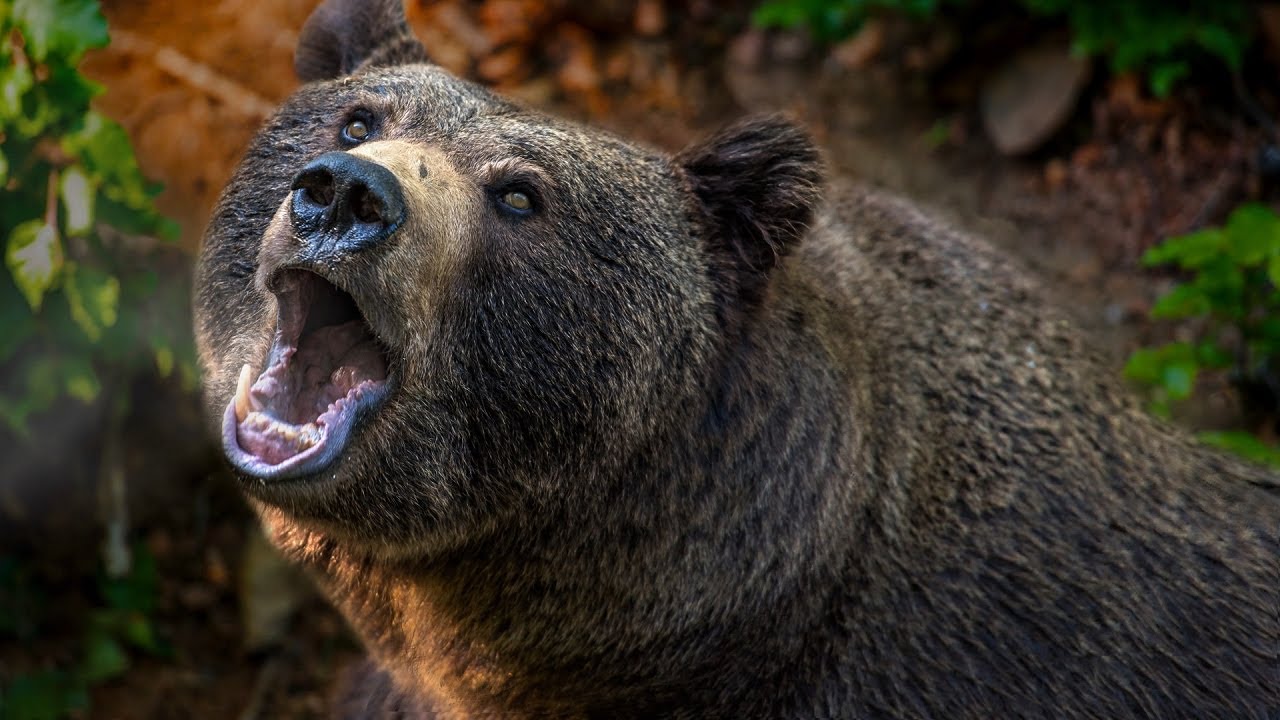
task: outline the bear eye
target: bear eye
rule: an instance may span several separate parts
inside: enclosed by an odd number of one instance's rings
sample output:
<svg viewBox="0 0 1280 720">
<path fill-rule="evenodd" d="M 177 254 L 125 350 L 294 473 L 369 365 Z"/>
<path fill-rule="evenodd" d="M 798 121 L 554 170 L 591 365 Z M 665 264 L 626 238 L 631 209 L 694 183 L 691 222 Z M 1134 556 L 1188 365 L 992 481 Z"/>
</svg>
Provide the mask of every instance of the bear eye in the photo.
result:
<svg viewBox="0 0 1280 720">
<path fill-rule="evenodd" d="M 518 190 L 510 190 L 503 193 L 500 197 L 500 201 L 505 205 L 521 214 L 525 214 L 533 210 L 533 202 L 531 197 L 528 193 Z"/>
<path fill-rule="evenodd" d="M 367 139 L 370 134 L 369 123 L 364 119 L 360 118 L 356 118 L 349 121 L 342 129 L 342 136 L 345 141 L 352 143 L 359 143 Z"/>
</svg>

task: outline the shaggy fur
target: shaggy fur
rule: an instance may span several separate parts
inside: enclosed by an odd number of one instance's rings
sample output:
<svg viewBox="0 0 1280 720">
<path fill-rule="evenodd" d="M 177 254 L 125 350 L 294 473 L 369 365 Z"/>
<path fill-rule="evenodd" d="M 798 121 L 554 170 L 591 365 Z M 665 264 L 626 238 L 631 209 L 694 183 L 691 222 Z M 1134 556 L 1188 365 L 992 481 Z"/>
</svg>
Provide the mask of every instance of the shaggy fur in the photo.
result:
<svg viewBox="0 0 1280 720">
<path fill-rule="evenodd" d="M 405 185 L 412 217 L 386 244 L 315 267 L 351 294 L 387 351 L 394 387 L 386 405 L 362 418 L 341 458 L 314 477 L 272 482 L 240 478 L 275 544 L 314 574 L 364 639 L 375 664 L 356 673 L 338 705 L 339 717 L 546 717 L 1272 718 L 1280 716 L 1280 485 L 1274 475 L 1202 447 L 1137 410 L 1063 317 L 1044 305 L 1032 283 L 984 244 L 942 226 L 902 202 L 824 178 L 818 154 L 805 133 L 777 118 L 751 119 L 673 157 L 524 109 L 430 65 L 410 41 L 395 3 L 328 0 L 300 36 L 299 71 L 309 80 L 263 128 L 225 192 L 207 232 L 198 274 L 196 320 L 210 416 L 221 418 L 243 363 L 261 363 L 275 327 L 275 302 L 265 283 L 273 268 L 305 261 L 305 243 L 282 223 L 292 177 L 322 152 L 349 149 L 390 167 Z M 356 114 L 370 120 L 371 136 L 356 150 L 341 144 L 340 128 Z M 512 187 L 534 198 L 533 214 L 517 217 L 495 204 Z"/>
</svg>

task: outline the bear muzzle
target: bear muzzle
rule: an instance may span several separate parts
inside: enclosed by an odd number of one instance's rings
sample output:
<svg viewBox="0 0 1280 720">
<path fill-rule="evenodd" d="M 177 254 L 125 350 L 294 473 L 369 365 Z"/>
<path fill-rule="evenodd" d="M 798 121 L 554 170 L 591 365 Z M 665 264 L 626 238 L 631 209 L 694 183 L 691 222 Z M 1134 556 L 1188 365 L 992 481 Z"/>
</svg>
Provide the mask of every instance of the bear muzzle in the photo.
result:
<svg viewBox="0 0 1280 720">
<path fill-rule="evenodd" d="M 405 196 L 399 180 L 393 172 L 375 161 L 346 152 L 334 151 L 320 156 L 304 167 L 293 180 L 289 205 L 290 218 L 296 236 L 303 244 L 301 261 L 322 262 L 376 247 L 393 235 L 403 222 L 406 215 Z"/>
<path fill-rule="evenodd" d="M 267 285 L 277 300 L 278 314 L 276 333 L 263 370 L 256 376 L 250 363 L 242 368 L 236 390 L 225 410 L 223 421 L 223 445 L 226 456 L 241 471 L 260 480 L 294 479 L 321 472 L 339 457 L 360 417 L 373 414 L 389 393 L 389 362 L 383 346 L 373 333 L 351 295 L 317 273 L 293 266 L 274 271 Z"/>
</svg>

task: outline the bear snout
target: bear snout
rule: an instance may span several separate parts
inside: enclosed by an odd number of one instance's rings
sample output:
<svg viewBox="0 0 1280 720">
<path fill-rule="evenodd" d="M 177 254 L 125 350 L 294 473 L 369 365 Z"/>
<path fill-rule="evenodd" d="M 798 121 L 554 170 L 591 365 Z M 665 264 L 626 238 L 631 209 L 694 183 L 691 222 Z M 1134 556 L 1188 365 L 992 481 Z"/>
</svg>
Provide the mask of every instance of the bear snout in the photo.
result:
<svg viewBox="0 0 1280 720">
<path fill-rule="evenodd" d="M 371 248 L 390 237 L 403 222 L 406 203 L 400 182 L 392 171 L 374 161 L 348 153 L 328 152 L 309 163 L 293 180 L 290 204 L 290 217 L 298 238 L 304 242 L 306 260 L 318 261 Z"/>
</svg>

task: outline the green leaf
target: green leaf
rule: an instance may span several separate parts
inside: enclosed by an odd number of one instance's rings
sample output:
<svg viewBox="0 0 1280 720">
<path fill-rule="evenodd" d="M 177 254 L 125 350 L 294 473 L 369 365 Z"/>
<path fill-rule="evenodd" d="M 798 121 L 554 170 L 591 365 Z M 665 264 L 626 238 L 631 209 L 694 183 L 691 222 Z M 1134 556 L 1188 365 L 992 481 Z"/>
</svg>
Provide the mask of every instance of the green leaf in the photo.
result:
<svg viewBox="0 0 1280 720">
<path fill-rule="evenodd" d="M 1141 348 L 1131 354 L 1123 369 L 1123 375 L 1128 379 L 1145 384 L 1153 384 L 1158 377 L 1158 355 L 1156 350 L 1149 348 Z"/>
<path fill-rule="evenodd" d="M 1137 382 L 1158 387 L 1168 393 L 1170 399 L 1179 400 L 1190 396 L 1200 369 L 1198 355 L 1199 349 L 1188 343 L 1179 342 L 1153 348 L 1143 348 L 1132 354 L 1124 369 L 1124 373 L 1126 377 Z"/>
<path fill-rule="evenodd" d="M 26 94 L 34 85 L 34 77 L 29 67 L 25 64 L 12 63 L 5 67 L 0 67 L 0 120 L 6 123 L 20 119 L 24 116 L 23 99 Z"/>
<path fill-rule="evenodd" d="M 159 648 L 152 624 L 144 614 L 137 612 L 130 613 L 125 621 L 124 636 L 131 644 L 140 649 L 155 652 Z"/>
<path fill-rule="evenodd" d="M 1168 238 L 1160 244 L 1149 249 L 1143 254 L 1142 261 L 1147 267 L 1175 262 L 1184 269 L 1195 269 L 1200 267 L 1206 262 L 1222 254 L 1227 238 L 1220 228 L 1208 228 L 1181 236 Z"/>
<path fill-rule="evenodd" d="M 1153 66 L 1148 75 L 1148 81 L 1152 94 L 1158 98 L 1166 98 L 1178 81 L 1187 76 L 1191 70 L 1188 63 L 1184 61 L 1168 61 L 1158 63 Z"/>
<path fill-rule="evenodd" d="M 63 357 L 61 367 L 64 385 L 67 393 L 85 403 L 90 403 L 98 396 L 101 386 L 96 372 L 88 357 L 83 355 L 70 355 Z"/>
<path fill-rule="evenodd" d="M 1278 355 L 1280 350 L 1280 317 L 1274 310 L 1260 321 L 1256 334 L 1256 338 L 1260 345 L 1261 354 L 1265 356 Z"/>
<path fill-rule="evenodd" d="M 66 673 L 54 669 L 37 673 L 17 676 L 3 691 L 0 704 L 0 720 L 61 720 L 69 711 L 86 707 L 87 703 L 82 689 L 77 687 Z"/>
<path fill-rule="evenodd" d="M 7 184 L 8 179 L 9 165 L 8 159 L 4 153 L 2 148 L 0 148 L 0 188 Z"/>
<path fill-rule="evenodd" d="M 1227 450 L 1255 462 L 1280 468 L 1280 449 L 1264 443 L 1258 438 L 1250 433 L 1241 431 L 1222 431 L 1220 432 L 1203 432 L 1198 435 L 1199 439 L 1204 443 Z"/>
<path fill-rule="evenodd" d="M 1209 298 L 1201 288 L 1195 284 L 1189 283 L 1176 286 L 1157 301 L 1150 311 L 1150 316 L 1154 318 L 1173 319 L 1193 317 L 1208 313 L 1212 308 L 1212 304 Z"/>
<path fill-rule="evenodd" d="M 92 228 L 95 190 L 83 168 L 76 164 L 62 171 L 60 178 L 60 195 L 65 213 L 63 224 L 65 233 L 70 236 L 84 235 Z"/>
<path fill-rule="evenodd" d="M 86 114 L 83 125 L 77 130 L 64 136 L 62 143 L 63 150 L 69 155 L 79 158 L 91 178 L 101 184 L 103 194 L 108 198 L 133 210 L 152 211 L 152 196 L 140 172 L 127 134 L 121 126 L 98 113 L 92 111 Z"/>
<path fill-rule="evenodd" d="M 27 115 L 38 114 L 42 116 L 39 123 L 46 135 L 62 135 L 79 126 L 90 109 L 90 101 L 103 90 L 102 86 L 88 80 L 73 67 L 59 65 L 50 68 L 48 76 L 38 85 L 35 93 L 27 99 L 24 107 Z"/>
<path fill-rule="evenodd" d="M 1267 274 L 1273 288 L 1280 288 L 1280 252 L 1268 259 L 1267 268 Z"/>
<path fill-rule="evenodd" d="M 74 65 L 86 49 L 106 46 L 108 39 L 107 24 L 99 9 L 97 2 L 86 0 L 13 0 L 12 16 L 22 30 L 27 42 L 27 53 L 38 62 L 43 62 L 56 56 L 64 60 L 67 64 Z"/>
<path fill-rule="evenodd" d="M 1195 363 L 1180 362 L 1171 364 L 1165 367 L 1161 379 L 1161 383 L 1173 399 L 1177 400 L 1186 398 L 1191 395 L 1199 369 Z"/>
<path fill-rule="evenodd" d="M 129 668 L 129 659 L 120 643 L 107 632 L 93 632 L 87 638 L 85 644 L 85 655 L 81 672 L 83 678 L 90 683 L 97 682 L 119 676 Z"/>
<path fill-rule="evenodd" d="M 1218 369 L 1225 369 L 1230 367 L 1234 361 L 1234 357 L 1227 351 L 1212 342 L 1204 342 L 1196 347 L 1196 359 L 1202 367 Z"/>
<path fill-rule="evenodd" d="M 1240 33 L 1232 31 L 1221 25 L 1211 22 L 1205 22 L 1195 29 L 1195 41 L 1203 48 L 1224 61 L 1230 69 L 1236 70 L 1240 67 L 1246 40 Z"/>
<path fill-rule="evenodd" d="M 1124 375 L 1131 380 L 1146 384 L 1155 384 L 1160 381 L 1165 367 L 1171 362 L 1184 361 L 1195 358 L 1195 351 L 1189 343 L 1173 343 L 1153 348 L 1143 348 L 1136 351 L 1131 355 L 1124 369 Z"/>
<path fill-rule="evenodd" d="M 128 577 L 104 579 L 101 586 L 101 591 L 108 607 L 115 611 L 148 614 L 154 610 L 158 585 L 158 571 L 154 556 L 140 543 L 134 545 L 133 556 L 133 567 Z"/>
<path fill-rule="evenodd" d="M 0 394 L 0 414 L 8 425 L 17 433 L 25 436 L 27 417 L 48 409 L 57 398 L 61 389 L 56 364 L 43 357 L 33 357 L 13 375 L 22 378 L 17 385 L 25 391 L 19 398 L 11 398 Z"/>
<path fill-rule="evenodd" d="M 167 345 L 153 340 L 153 349 L 155 362 L 157 370 L 162 378 L 168 378 L 174 369 L 175 360 L 173 350 Z"/>
<path fill-rule="evenodd" d="M 15 352 L 33 333 L 36 327 L 35 317 L 28 304 L 15 286 L 6 278 L 0 277 L 0 328 L 4 329 L 0 334 L 0 362 L 7 361 Z"/>
<path fill-rule="evenodd" d="M 120 281 L 113 275 L 94 267 L 72 264 L 69 270 L 65 290 L 72 317 L 90 340 L 96 342 L 101 338 L 103 330 L 112 327 L 117 322 L 120 291 Z"/>
<path fill-rule="evenodd" d="M 6 251 L 6 264 L 17 286 L 33 310 L 40 308 L 44 295 L 55 283 L 64 265 L 64 258 L 61 242 L 55 227 L 40 220 L 30 220 L 15 227 L 9 236 Z"/>
<path fill-rule="evenodd" d="M 1230 216 L 1226 225 L 1227 245 L 1232 257 L 1237 263 L 1247 265 L 1258 265 L 1280 253 L 1280 219 L 1267 207 L 1258 203 L 1248 203 L 1237 208 Z"/>
</svg>

